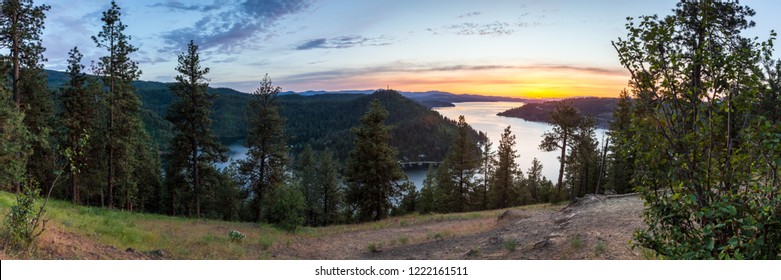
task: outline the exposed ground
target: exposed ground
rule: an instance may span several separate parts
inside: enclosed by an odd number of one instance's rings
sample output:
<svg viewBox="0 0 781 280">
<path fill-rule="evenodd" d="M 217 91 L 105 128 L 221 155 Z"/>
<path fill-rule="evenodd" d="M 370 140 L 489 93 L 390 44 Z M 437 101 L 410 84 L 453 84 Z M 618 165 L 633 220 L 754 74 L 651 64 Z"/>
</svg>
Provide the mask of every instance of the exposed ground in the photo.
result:
<svg viewBox="0 0 781 280">
<path fill-rule="evenodd" d="M 403 216 L 373 223 L 304 229 L 295 234 L 290 234 L 254 224 L 166 218 L 146 215 L 138 218 L 132 214 L 101 213 L 97 218 L 78 215 L 97 211 L 83 208 L 59 210 L 52 224 L 40 239 L 32 254 L 18 254 L 6 248 L 0 248 L 0 259 L 19 258 L 52 259 L 332 259 L 643 259 L 644 255 L 642 249 L 632 249 L 629 242 L 635 229 L 642 227 L 642 202 L 637 195 L 618 196 L 589 196 L 569 205 L 536 205 L 500 210 L 456 214 Z M 229 241 L 226 233 L 234 228 L 247 235 L 246 240 L 238 243 Z M 100 222 L 75 222 L 89 218 Z M 93 224 L 107 226 L 92 229 Z"/>
</svg>

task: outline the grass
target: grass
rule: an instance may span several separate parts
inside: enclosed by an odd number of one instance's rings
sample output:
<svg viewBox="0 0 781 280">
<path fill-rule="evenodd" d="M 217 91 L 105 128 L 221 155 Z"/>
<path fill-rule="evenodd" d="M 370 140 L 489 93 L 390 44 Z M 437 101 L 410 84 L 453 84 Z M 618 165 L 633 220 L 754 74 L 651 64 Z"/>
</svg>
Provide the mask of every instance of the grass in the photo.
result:
<svg viewBox="0 0 781 280">
<path fill-rule="evenodd" d="M 409 241 L 409 237 L 405 236 L 401 236 L 398 238 L 398 242 L 403 245 L 406 245 Z"/>
<path fill-rule="evenodd" d="M 606 250 L 606 245 L 604 241 L 602 239 L 598 239 L 596 243 L 594 248 L 595 252 L 596 255 L 599 256 L 605 252 Z"/>
<path fill-rule="evenodd" d="M 503 243 L 503 247 L 509 252 L 513 252 L 516 250 L 517 242 L 516 240 L 505 240 Z"/>
<path fill-rule="evenodd" d="M 583 244 L 583 242 L 580 236 L 575 236 L 570 239 L 570 245 L 573 249 L 578 250 L 582 248 Z"/>
<path fill-rule="evenodd" d="M 377 253 L 381 251 L 383 244 L 381 243 L 375 243 L 373 242 L 368 244 L 367 248 L 370 253 Z"/>
</svg>

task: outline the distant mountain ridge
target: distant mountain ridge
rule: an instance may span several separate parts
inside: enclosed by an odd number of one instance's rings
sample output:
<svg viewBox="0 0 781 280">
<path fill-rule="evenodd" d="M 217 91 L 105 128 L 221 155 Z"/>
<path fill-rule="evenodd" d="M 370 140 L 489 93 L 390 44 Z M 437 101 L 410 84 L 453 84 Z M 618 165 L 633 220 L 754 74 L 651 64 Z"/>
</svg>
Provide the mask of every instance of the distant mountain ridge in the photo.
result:
<svg viewBox="0 0 781 280">
<path fill-rule="evenodd" d="M 360 118 L 373 99 L 378 99 L 389 113 L 387 124 L 392 126 L 391 135 L 391 144 L 399 150 L 399 161 L 442 161 L 449 147 L 451 140 L 457 132 L 456 122 L 443 117 L 435 111 L 394 91 L 382 91 L 371 92 L 343 91 L 338 93 L 322 92 L 301 94 L 288 92 L 278 97 L 282 116 L 286 118 L 286 132 L 289 138 L 288 143 L 295 154 L 305 145 L 310 143 L 317 151 L 329 147 L 339 159 L 345 160 L 352 146 L 353 136 L 350 129 L 360 124 Z M 252 95 L 227 88 L 216 88 L 209 87 L 208 92 L 215 95 L 212 108 L 212 131 L 227 145 L 241 142 L 247 135 L 247 113 L 245 109 Z M 141 117 L 146 129 L 155 142 L 165 151 L 173 135 L 173 125 L 165 119 L 169 107 L 176 97 L 170 92 L 171 83 L 143 81 L 134 81 L 133 84 L 142 103 Z M 49 86 L 53 89 L 61 87 L 67 83 L 68 77 L 66 73 L 47 70 Z M 442 93 L 428 93 L 420 96 L 435 96 Z M 473 129 L 471 133 L 476 140 L 480 137 Z"/>
</svg>

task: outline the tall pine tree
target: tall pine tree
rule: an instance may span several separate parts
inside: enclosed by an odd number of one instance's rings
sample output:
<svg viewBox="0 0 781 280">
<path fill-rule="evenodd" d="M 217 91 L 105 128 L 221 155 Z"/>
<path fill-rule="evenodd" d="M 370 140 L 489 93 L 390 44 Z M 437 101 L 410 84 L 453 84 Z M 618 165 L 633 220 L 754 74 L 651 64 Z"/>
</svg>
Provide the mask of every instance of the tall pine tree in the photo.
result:
<svg viewBox="0 0 781 280">
<path fill-rule="evenodd" d="M 452 144 L 444 161 L 440 168 L 446 168 L 445 175 L 437 184 L 441 191 L 445 192 L 444 210 L 448 212 L 463 212 L 470 209 L 470 198 L 475 187 L 475 175 L 480 165 L 480 152 L 475 141 L 469 134 L 469 126 L 466 122 L 464 116 L 460 116 L 457 125 L 458 129 L 458 133 Z"/>
<path fill-rule="evenodd" d="M 398 199 L 401 194 L 400 185 L 395 182 L 406 178 L 397 161 L 397 150 L 389 145 L 390 136 L 389 132 L 390 128 L 383 123 L 388 117 L 388 112 L 384 109 L 379 101 L 375 99 L 371 104 L 369 109 L 361 118 L 361 126 L 352 129 L 355 136 L 354 146 L 348 158 L 345 174 L 345 180 L 349 186 L 347 198 L 349 203 L 357 207 L 357 217 L 359 221 L 379 220 L 387 217 L 393 205 L 392 200 Z"/>
<path fill-rule="evenodd" d="M 492 177 L 493 183 L 489 191 L 489 207 L 493 209 L 502 208 L 513 206 L 516 199 L 517 194 L 515 190 L 516 182 L 516 177 L 519 172 L 516 161 L 517 156 L 515 148 L 515 136 L 507 126 L 501 136 L 497 153 L 496 155 L 497 159 L 494 173 Z"/>
<path fill-rule="evenodd" d="M 137 79 L 141 73 L 136 62 L 130 59 L 130 55 L 138 49 L 128 42 L 132 38 L 124 33 L 127 26 L 122 23 L 120 8 L 113 0 L 111 6 L 102 16 L 103 26 L 98 35 L 92 37 L 97 47 L 103 48 L 108 54 L 99 58 L 98 62 L 93 65 L 93 70 L 97 76 L 101 77 L 105 87 L 104 97 L 106 107 L 104 111 L 106 122 L 105 126 L 102 130 L 104 142 L 106 146 L 106 197 L 109 208 L 115 207 L 115 200 L 120 199 L 123 208 L 132 210 L 135 197 L 138 190 L 139 179 L 134 174 L 137 168 L 150 168 L 152 166 L 138 163 L 140 152 L 147 152 L 151 150 L 143 148 L 149 140 L 140 118 L 140 101 L 131 82 Z M 159 158 L 156 154 L 149 157 L 155 157 Z"/>
<path fill-rule="evenodd" d="M 171 91 L 177 98 L 170 106 L 166 119 L 174 125 L 174 136 L 170 144 L 166 174 L 172 178 L 167 185 L 170 193 L 186 192 L 191 199 L 187 204 L 193 210 L 196 217 L 201 217 L 201 210 L 203 197 L 211 188 L 203 183 L 215 180 L 205 180 L 201 177 L 210 175 L 217 176 L 214 163 L 226 161 L 225 149 L 217 140 L 211 131 L 211 107 L 215 96 L 207 93 L 208 85 L 205 75 L 209 73 L 209 68 L 203 68 L 200 63 L 200 58 L 197 45 L 190 41 L 186 52 L 179 55 L 176 70 L 180 74 L 175 77 L 176 81 L 171 87 Z M 172 177 L 184 176 L 178 180 Z M 175 194 L 169 199 L 177 199 Z M 177 182 L 185 183 L 184 187 Z M 173 214 L 177 212 L 174 207 Z"/>
<path fill-rule="evenodd" d="M 240 171 L 248 180 L 252 191 L 253 199 L 252 205 L 255 222 L 264 219 L 263 212 L 265 200 L 268 194 L 284 184 L 286 179 L 285 169 L 288 163 L 288 153 L 285 132 L 285 119 L 279 115 L 280 110 L 277 100 L 277 96 L 281 89 L 272 85 L 272 82 L 268 75 L 265 75 L 258 88 L 252 95 L 252 100 L 249 104 L 248 112 L 250 121 L 246 143 L 249 149 L 247 159 L 240 162 Z M 285 190 L 289 193 L 293 191 Z"/>
</svg>

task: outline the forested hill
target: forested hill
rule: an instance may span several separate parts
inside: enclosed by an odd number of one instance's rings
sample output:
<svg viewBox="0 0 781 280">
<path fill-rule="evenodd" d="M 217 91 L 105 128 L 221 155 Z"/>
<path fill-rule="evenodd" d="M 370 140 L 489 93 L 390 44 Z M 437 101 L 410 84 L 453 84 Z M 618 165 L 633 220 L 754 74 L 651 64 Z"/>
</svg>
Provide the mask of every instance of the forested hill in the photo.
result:
<svg viewBox="0 0 781 280">
<path fill-rule="evenodd" d="M 282 115 L 287 119 L 286 130 L 289 138 L 288 142 L 294 153 L 309 142 L 316 151 L 327 147 L 334 151 L 338 158 L 345 159 L 352 146 L 353 136 L 350 129 L 360 123 L 360 117 L 368 108 L 372 99 L 378 99 L 389 113 L 388 124 L 393 126 L 391 144 L 399 150 L 399 159 L 404 160 L 442 160 L 456 131 L 455 122 L 444 118 L 438 113 L 397 93 L 384 91 L 372 94 L 319 94 L 306 96 L 295 94 L 286 94 L 278 96 L 282 109 Z M 213 125 L 212 130 L 225 145 L 243 141 L 246 134 L 246 126 L 245 107 L 251 95 L 227 88 L 210 88 L 209 92 L 216 95 L 212 112 Z M 160 82 L 137 81 L 133 82 L 142 102 L 142 119 L 150 135 L 165 150 L 172 136 L 173 125 L 164 118 L 168 107 L 173 101 L 174 97 L 169 89 L 170 84 Z M 54 88 L 62 86 L 67 80 L 65 72 L 47 71 L 50 87 Z M 473 130 L 472 135 L 477 139 L 478 135 Z"/>
<path fill-rule="evenodd" d="M 548 115 L 553 111 L 557 104 L 563 102 L 567 102 L 582 114 L 592 116 L 597 121 L 597 127 L 606 128 L 610 120 L 612 120 L 612 112 L 618 101 L 618 98 L 608 98 L 587 97 L 583 98 L 575 98 L 553 101 L 549 101 L 541 103 L 527 103 L 520 107 L 513 108 L 497 114 L 501 116 L 521 118 L 528 121 L 541 122 L 548 122 Z"/>
</svg>

